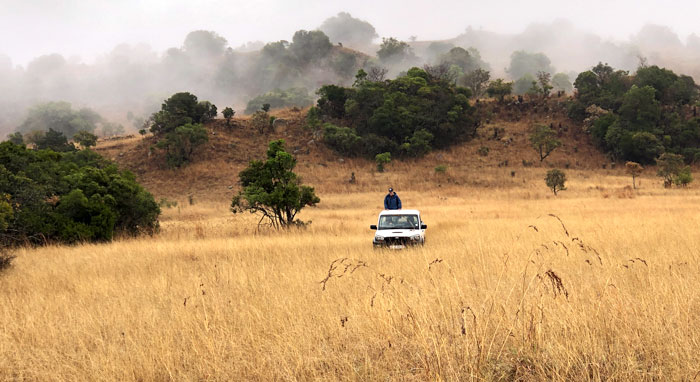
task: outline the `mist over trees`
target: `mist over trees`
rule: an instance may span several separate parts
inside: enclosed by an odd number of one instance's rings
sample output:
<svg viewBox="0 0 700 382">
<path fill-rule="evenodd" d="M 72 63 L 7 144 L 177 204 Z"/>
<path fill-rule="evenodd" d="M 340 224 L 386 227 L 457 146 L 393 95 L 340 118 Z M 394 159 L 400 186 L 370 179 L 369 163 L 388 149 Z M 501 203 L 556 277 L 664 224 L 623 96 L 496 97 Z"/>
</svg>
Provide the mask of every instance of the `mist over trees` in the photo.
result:
<svg viewBox="0 0 700 382">
<path fill-rule="evenodd" d="M 379 35 L 372 24 L 342 11 L 320 23 L 317 30 L 300 29 L 286 40 L 265 43 L 256 41 L 233 49 L 225 36 L 214 31 L 196 30 L 184 36 L 182 45 L 158 52 L 144 44 L 120 44 L 89 63 L 56 53 L 41 56 L 22 66 L 14 64 L 11 58 L 0 54 L 0 132 L 4 136 L 16 130 L 28 116 L 28 111 L 33 105 L 68 101 L 76 111 L 89 107 L 115 126 L 105 128 L 113 133 L 121 122 L 129 131 L 140 130 L 142 121 L 159 109 L 160 101 L 174 93 L 188 91 L 217 104 L 232 105 L 239 110 L 244 110 L 248 102 L 271 92 L 296 92 L 300 88 L 311 94 L 325 84 L 352 85 L 357 69 L 364 69 L 370 77 L 389 79 L 405 73 L 410 67 L 447 63 L 459 85 L 465 86 L 466 76 L 478 69 L 488 71 L 491 79 L 502 78 L 507 82 L 513 81 L 513 92 L 527 92 L 539 71 L 549 72 L 554 90 L 572 91 L 571 81 L 600 60 L 622 70 L 634 71 L 642 57 L 648 65 L 657 65 L 694 76 L 700 75 L 696 63 L 700 56 L 700 37 L 691 34 L 685 42 L 666 26 L 647 25 L 627 41 L 611 41 L 578 29 L 567 21 L 533 24 L 520 33 L 506 34 L 468 28 L 460 36 L 440 41 L 424 41 Z"/>
</svg>

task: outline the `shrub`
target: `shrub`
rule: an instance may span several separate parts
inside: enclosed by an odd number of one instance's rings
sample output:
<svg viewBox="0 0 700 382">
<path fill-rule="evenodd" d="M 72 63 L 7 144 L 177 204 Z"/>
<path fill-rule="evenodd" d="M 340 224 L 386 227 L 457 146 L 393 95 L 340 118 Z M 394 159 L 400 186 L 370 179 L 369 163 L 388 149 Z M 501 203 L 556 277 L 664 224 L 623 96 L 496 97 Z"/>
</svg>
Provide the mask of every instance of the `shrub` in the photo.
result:
<svg viewBox="0 0 700 382">
<path fill-rule="evenodd" d="M 245 211 L 261 214 L 261 221 L 266 220 L 275 228 L 284 228 L 305 223 L 294 220 L 297 214 L 307 206 L 314 206 L 321 201 L 315 194 L 312 187 L 302 185 L 296 174 L 292 171 L 296 165 L 296 159 L 284 149 L 284 140 L 277 140 L 269 143 L 266 161 L 257 160 L 251 161 L 248 167 L 239 173 L 240 182 L 243 188 L 232 200 L 231 209 L 234 214 Z"/>
<path fill-rule="evenodd" d="M 391 162 L 391 155 L 388 151 L 384 153 L 378 154 L 375 156 L 375 160 L 378 172 L 384 172 L 385 166 L 387 164 Z"/>
<path fill-rule="evenodd" d="M 81 130 L 73 136 L 73 140 L 78 143 L 81 147 L 85 148 L 89 148 L 97 145 L 97 136 L 87 131 Z"/>
<path fill-rule="evenodd" d="M 490 150 L 489 148 L 485 146 L 481 146 L 477 151 L 477 153 L 481 156 L 486 156 L 488 155 Z"/>
<path fill-rule="evenodd" d="M 226 125 L 229 126 L 230 126 L 230 122 L 234 115 L 235 115 L 235 111 L 230 107 L 227 107 L 223 109 L 222 114 L 226 121 Z"/>
<path fill-rule="evenodd" d="M 257 110 L 253 115 L 250 120 L 251 124 L 255 130 L 257 130 L 260 135 L 264 134 L 266 130 L 269 130 L 271 126 L 271 122 L 269 114 L 263 110 Z"/>
<path fill-rule="evenodd" d="M 686 186 L 693 181 L 692 173 L 691 172 L 691 168 L 688 166 L 684 166 L 678 173 L 674 180 L 674 184 L 684 187 Z"/>
<path fill-rule="evenodd" d="M 566 178 L 565 173 L 557 169 L 553 169 L 548 171 L 545 178 L 546 185 L 553 191 L 554 195 L 557 195 L 557 191 L 566 190 L 565 186 Z"/>
<path fill-rule="evenodd" d="M 166 160 L 169 167 L 180 167 L 190 162 L 195 148 L 203 144 L 208 141 L 207 131 L 202 124 L 188 124 L 178 127 L 173 131 L 166 134 L 156 145 L 157 148 L 165 150 L 166 154 Z"/>
<path fill-rule="evenodd" d="M 118 233 L 126 234 L 153 233 L 158 227 L 158 217 L 160 210 L 153 197 L 136 182 L 134 175 L 126 171 L 121 171 L 113 164 L 90 150 L 60 153 L 49 150 L 31 150 L 4 141 L 0 146 L 0 193 L 3 197 L 0 207 L 0 229 L 0 244 L 5 246 L 27 243 L 102 241 L 110 240 Z"/>
<path fill-rule="evenodd" d="M 674 183 L 678 176 L 684 168 L 683 156 L 670 153 L 664 153 L 656 160 L 658 168 L 657 175 L 663 179 L 665 187 L 669 187 Z"/>
<path fill-rule="evenodd" d="M 354 129 L 347 127 L 339 127 L 329 123 L 325 123 L 323 131 L 323 139 L 325 143 L 339 153 L 348 156 L 353 154 L 360 150 L 359 146 L 361 145 L 362 140 L 356 133 Z"/>
<path fill-rule="evenodd" d="M 434 168 L 435 173 L 439 174 L 443 174 L 446 173 L 448 167 L 446 166 L 448 165 L 439 165 Z"/>
</svg>

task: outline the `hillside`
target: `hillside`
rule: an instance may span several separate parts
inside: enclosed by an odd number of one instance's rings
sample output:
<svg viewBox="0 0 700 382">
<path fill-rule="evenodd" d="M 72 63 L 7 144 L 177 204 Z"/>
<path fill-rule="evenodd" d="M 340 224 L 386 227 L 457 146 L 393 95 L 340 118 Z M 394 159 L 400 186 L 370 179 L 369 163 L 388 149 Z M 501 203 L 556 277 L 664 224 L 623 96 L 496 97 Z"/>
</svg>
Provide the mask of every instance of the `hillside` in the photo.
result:
<svg viewBox="0 0 700 382">
<path fill-rule="evenodd" d="M 214 199 L 227 198 L 237 190 L 237 175 L 251 159 L 263 158 L 269 140 L 283 138 L 287 143 L 287 149 L 295 154 L 298 160 L 297 171 L 308 184 L 317 185 L 322 192 L 344 192 L 350 187 L 362 190 L 383 190 L 388 183 L 403 189 L 420 189 L 440 183 L 447 185 L 468 185 L 505 188 L 523 187 L 523 180 L 517 175 L 531 167 L 556 167 L 577 170 L 600 169 L 609 162 L 591 143 L 589 137 L 581 131 L 581 127 L 566 117 L 565 97 L 550 99 L 546 105 L 524 104 L 497 104 L 493 102 L 481 102 L 477 106 L 483 120 L 475 139 L 448 149 L 435 151 L 418 160 L 394 160 L 385 173 L 376 173 L 374 163 L 367 159 L 341 157 L 319 142 L 320 137 L 304 127 L 305 111 L 278 110 L 271 113 L 287 121 L 287 127 L 261 135 L 250 126 L 247 117 L 233 119 L 232 127 L 227 127 L 224 120 L 217 120 L 207 126 L 210 141 L 196 152 L 193 163 L 181 169 L 168 169 L 160 151 L 148 149 L 156 143 L 153 137 L 134 137 L 100 142 L 97 151 L 135 173 L 141 183 L 158 197 L 184 199 L 188 194 L 200 199 Z M 541 164 L 528 139 L 529 130 L 536 123 L 552 125 L 559 133 L 562 146 Z M 447 174 L 435 175 L 434 167 L 438 165 L 447 165 Z M 353 171 L 356 175 L 357 183 L 350 186 L 347 181 Z M 488 154 L 484 156 L 478 154 L 480 147 L 488 147 Z M 498 137 L 494 138 L 494 129 L 499 129 Z"/>
</svg>

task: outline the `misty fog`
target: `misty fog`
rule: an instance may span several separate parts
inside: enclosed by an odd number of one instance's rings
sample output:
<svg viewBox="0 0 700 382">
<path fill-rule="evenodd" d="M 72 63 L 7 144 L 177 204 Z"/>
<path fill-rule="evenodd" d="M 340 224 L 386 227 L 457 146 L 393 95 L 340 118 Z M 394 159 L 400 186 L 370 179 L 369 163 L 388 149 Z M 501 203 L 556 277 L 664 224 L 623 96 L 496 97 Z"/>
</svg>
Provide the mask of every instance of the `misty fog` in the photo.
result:
<svg viewBox="0 0 700 382">
<path fill-rule="evenodd" d="M 53 101 L 71 102 L 74 109 L 90 107 L 108 120 L 122 123 L 130 131 L 136 131 L 139 121 L 158 109 L 163 99 L 178 91 L 188 91 L 223 108 L 231 105 L 241 115 L 251 98 L 276 89 L 295 89 L 313 96 L 317 88 L 326 83 L 351 84 L 359 68 L 384 67 L 392 78 L 412 66 L 436 64 L 447 59 L 451 49 L 461 47 L 476 66 L 491 71 L 491 78 L 517 79 L 521 74 L 510 68 L 513 52 L 542 53 L 549 61 L 548 67 L 553 73 L 565 73 L 572 83 L 576 75 L 602 61 L 618 69 L 634 71 L 642 58 L 652 65 L 663 66 L 700 80 L 700 67 L 694 63 L 700 58 L 700 37 L 693 34 L 683 39 L 668 26 L 648 24 L 625 40 L 612 40 L 578 28 L 571 22 L 560 19 L 547 23 L 532 23 L 520 33 L 504 33 L 467 26 L 461 34 L 437 41 L 423 40 L 417 37 L 402 39 L 388 31 L 379 32 L 369 21 L 341 11 L 317 25 L 301 26 L 298 32 L 278 41 L 253 40 L 243 45 L 231 46 L 228 36 L 209 29 L 195 30 L 181 37 L 181 43 L 166 50 L 157 50 L 146 44 L 120 44 L 101 52 L 91 63 L 60 52 L 35 57 L 24 64 L 18 64 L 0 50 L 0 132 L 4 136 L 17 129 L 26 117 L 27 110 L 35 104 Z M 382 41 L 388 41 L 387 49 L 380 51 Z"/>
</svg>

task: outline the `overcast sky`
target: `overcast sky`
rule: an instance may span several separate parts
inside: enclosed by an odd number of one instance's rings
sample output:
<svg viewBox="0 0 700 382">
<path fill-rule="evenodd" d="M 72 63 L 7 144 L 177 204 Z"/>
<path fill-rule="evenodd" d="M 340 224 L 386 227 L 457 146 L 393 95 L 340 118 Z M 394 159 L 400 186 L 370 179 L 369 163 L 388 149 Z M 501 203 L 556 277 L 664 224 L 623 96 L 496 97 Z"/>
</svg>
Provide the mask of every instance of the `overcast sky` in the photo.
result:
<svg viewBox="0 0 700 382">
<path fill-rule="evenodd" d="M 421 40 L 455 37 L 469 26 L 497 32 L 520 33 L 529 23 L 550 22 L 559 18 L 570 20 L 578 28 L 623 41 L 647 23 L 667 25 L 684 41 L 690 33 L 700 34 L 700 1 L 646 0 L 542 0 L 520 1 L 493 0 L 471 1 L 439 0 L 356 0 L 346 1 L 324 0 L 262 0 L 256 1 L 212 0 L 0 0 L 0 53 L 10 56 L 14 64 L 24 64 L 41 54 L 60 53 L 67 57 L 77 56 L 90 63 L 97 55 L 108 52 L 119 43 L 146 43 L 159 52 L 169 47 L 180 46 L 187 32 L 199 29 L 213 30 L 226 38 L 233 48 L 249 41 L 290 39 L 295 30 L 317 28 L 325 19 L 344 10 L 373 24 L 380 36 L 394 36 L 405 39 L 414 34 Z"/>
</svg>

